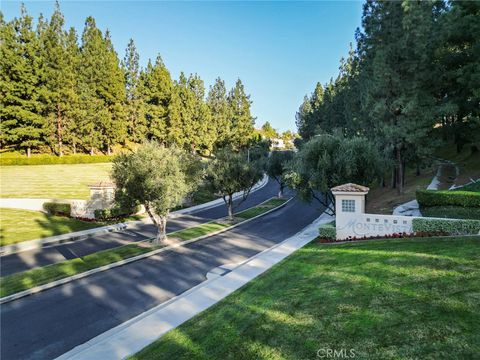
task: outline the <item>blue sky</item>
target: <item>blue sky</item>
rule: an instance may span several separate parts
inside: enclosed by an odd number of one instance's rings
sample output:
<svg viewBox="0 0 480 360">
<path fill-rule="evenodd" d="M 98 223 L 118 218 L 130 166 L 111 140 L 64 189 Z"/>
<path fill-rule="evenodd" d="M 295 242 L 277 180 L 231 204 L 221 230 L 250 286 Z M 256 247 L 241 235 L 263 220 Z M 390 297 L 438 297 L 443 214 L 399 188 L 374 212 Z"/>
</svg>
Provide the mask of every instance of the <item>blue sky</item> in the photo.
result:
<svg viewBox="0 0 480 360">
<path fill-rule="evenodd" d="M 253 102 L 252 111 L 258 127 L 267 120 L 278 130 L 295 129 L 295 113 L 302 101 L 305 94 L 312 91 L 317 81 L 324 83 L 338 74 L 339 58 L 347 55 L 350 42 L 354 41 L 354 30 L 360 26 L 362 5 L 361 1 L 313 2 L 215 2 L 103 1 L 60 1 L 67 27 L 74 26 L 81 35 L 85 19 L 89 14 L 95 17 L 98 27 L 103 30 L 109 29 L 119 57 L 123 58 L 126 45 L 130 38 L 134 39 L 143 65 L 160 54 L 175 79 L 182 70 L 186 73 L 198 73 L 209 86 L 218 75 L 231 87 L 237 78 L 241 78 Z M 51 15 L 54 5 L 53 1 L 25 1 L 29 14 L 36 17 L 42 12 L 47 18 Z M 19 15 L 20 2 L 2 0 L 1 9 L 7 21 Z"/>
</svg>

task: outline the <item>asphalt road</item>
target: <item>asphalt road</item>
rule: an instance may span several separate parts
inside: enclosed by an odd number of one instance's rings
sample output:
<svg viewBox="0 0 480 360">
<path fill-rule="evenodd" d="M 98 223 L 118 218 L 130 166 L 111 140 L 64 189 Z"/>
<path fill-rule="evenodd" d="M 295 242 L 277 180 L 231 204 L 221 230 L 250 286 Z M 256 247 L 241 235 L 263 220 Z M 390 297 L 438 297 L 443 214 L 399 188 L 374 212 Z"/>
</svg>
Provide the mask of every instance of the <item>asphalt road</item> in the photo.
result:
<svg viewBox="0 0 480 360">
<path fill-rule="evenodd" d="M 40 249 L 36 249 L 3 256 L 0 259 L 0 272 L 1 276 L 5 276 L 43 266 L 87 255 L 96 252 L 109 249 L 127 244 L 133 242 L 144 240 L 155 236 L 156 232 L 155 226 L 151 224 L 138 223 L 134 225 L 131 225 L 125 230 L 117 232 L 90 235 L 84 239 L 61 244 L 54 245 Z M 169 220 L 167 224 L 167 231 L 170 232 L 194 226 L 211 220 L 220 218 L 227 215 L 227 209 L 223 201 L 220 205 L 209 209 L 199 211 L 189 215 L 182 215 Z M 277 194 L 278 190 L 278 185 L 271 178 L 268 183 L 262 188 L 250 194 L 248 198 L 237 207 L 234 211 L 240 211 L 258 204 Z M 234 202 L 237 204 L 241 201 L 239 199 Z"/>
<path fill-rule="evenodd" d="M 212 269 L 222 265 L 240 262 L 276 244 L 293 235 L 310 223 L 322 213 L 318 204 L 306 204 L 295 198 L 283 208 L 224 233 L 120 267 L 96 274 L 80 280 L 2 305 L 0 309 L 1 323 L 1 356 L 3 360 L 16 359 L 52 359 L 139 314 L 177 295 L 206 280 L 206 274 Z"/>
</svg>

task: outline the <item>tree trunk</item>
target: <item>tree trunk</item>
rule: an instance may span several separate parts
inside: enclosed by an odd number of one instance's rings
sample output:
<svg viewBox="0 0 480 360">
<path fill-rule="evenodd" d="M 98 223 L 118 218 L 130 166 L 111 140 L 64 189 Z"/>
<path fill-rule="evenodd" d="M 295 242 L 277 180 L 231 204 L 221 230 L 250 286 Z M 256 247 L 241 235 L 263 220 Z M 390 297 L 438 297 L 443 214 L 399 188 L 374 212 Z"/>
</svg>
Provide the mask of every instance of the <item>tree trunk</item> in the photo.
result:
<svg viewBox="0 0 480 360">
<path fill-rule="evenodd" d="M 90 155 L 93 156 L 94 154 L 94 149 L 92 146 L 90 150 Z"/>
<path fill-rule="evenodd" d="M 60 157 L 64 156 L 63 155 L 63 150 L 62 131 L 62 126 L 61 111 L 59 103 L 57 106 L 57 126 L 58 146 L 58 152 Z"/>
<path fill-rule="evenodd" d="M 31 148 L 29 147 L 27 147 L 27 157 L 30 158 L 31 156 Z"/>
<path fill-rule="evenodd" d="M 75 156 L 76 152 L 76 143 L 73 143 L 73 153 Z"/>
<path fill-rule="evenodd" d="M 278 194 L 278 198 L 282 198 L 283 196 L 284 185 L 282 184 L 280 184 L 280 186 Z"/>
<path fill-rule="evenodd" d="M 154 241 L 153 240 L 153 245 L 158 246 L 162 244 L 165 241 L 166 237 L 166 232 L 167 216 L 165 215 L 163 216 L 158 216 L 157 228 L 158 230 L 157 235 Z"/>
<path fill-rule="evenodd" d="M 109 155 L 110 157 L 111 153 L 111 149 L 109 143 L 107 146 L 107 155 Z"/>
<path fill-rule="evenodd" d="M 416 176 L 420 176 L 421 172 L 420 165 L 417 161 L 416 168 Z"/>
<path fill-rule="evenodd" d="M 399 147 L 397 147 L 396 150 L 397 173 L 396 180 L 397 194 L 403 194 L 403 171 L 404 173 L 403 165 L 403 161 L 401 151 Z"/>
<path fill-rule="evenodd" d="M 168 213 L 164 215 L 158 215 L 153 212 L 149 204 L 147 202 L 144 206 L 146 211 L 153 223 L 157 228 L 157 234 L 155 238 L 152 243 L 153 245 L 157 246 L 161 244 L 166 238 L 166 228 Z"/>
<path fill-rule="evenodd" d="M 233 197 L 232 195 L 228 195 L 228 200 L 227 204 L 228 210 L 228 216 L 229 220 L 233 221 Z"/>
</svg>

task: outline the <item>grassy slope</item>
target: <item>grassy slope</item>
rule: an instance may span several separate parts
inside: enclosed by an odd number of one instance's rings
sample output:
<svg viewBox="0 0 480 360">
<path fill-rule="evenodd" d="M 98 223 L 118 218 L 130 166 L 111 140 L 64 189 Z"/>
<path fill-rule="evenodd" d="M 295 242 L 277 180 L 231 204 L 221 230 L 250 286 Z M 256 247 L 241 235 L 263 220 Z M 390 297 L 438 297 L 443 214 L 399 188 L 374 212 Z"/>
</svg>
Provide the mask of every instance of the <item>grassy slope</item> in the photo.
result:
<svg viewBox="0 0 480 360">
<path fill-rule="evenodd" d="M 79 231 L 105 225 L 104 223 L 100 223 L 86 222 L 68 218 L 55 216 L 50 216 L 41 212 L 24 210 L 0 208 L 0 213 L 1 217 L 0 224 L 0 246 L 11 244 L 34 239 L 58 235 L 70 232 Z"/>
<path fill-rule="evenodd" d="M 170 332 L 134 356 L 133 359 L 316 359 L 318 348 L 353 349 L 358 359 L 459 359 L 476 358 L 480 352 L 480 237 L 458 239 L 406 239 L 323 246 L 312 244 L 298 251 L 286 260 L 216 305 Z"/>
<path fill-rule="evenodd" d="M 21 198 L 48 198 L 85 199 L 89 198 L 89 184 L 108 179 L 111 167 L 111 163 L 101 163 L 99 164 L 35 165 L 29 166 L 5 166 L 0 168 L 1 176 L 0 197 Z"/>
</svg>

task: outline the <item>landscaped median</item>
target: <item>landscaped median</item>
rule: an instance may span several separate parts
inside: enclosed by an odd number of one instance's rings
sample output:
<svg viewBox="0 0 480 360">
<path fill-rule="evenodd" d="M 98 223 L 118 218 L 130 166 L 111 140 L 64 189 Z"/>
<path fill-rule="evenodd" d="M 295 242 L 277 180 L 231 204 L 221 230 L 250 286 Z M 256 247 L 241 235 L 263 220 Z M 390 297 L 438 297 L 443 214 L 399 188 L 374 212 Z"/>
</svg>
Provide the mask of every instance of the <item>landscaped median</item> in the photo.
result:
<svg viewBox="0 0 480 360">
<path fill-rule="evenodd" d="M 154 247 L 148 241 L 145 241 L 95 253 L 86 256 L 7 276 L 0 278 L 0 303 L 11 301 L 67 282 L 118 266 L 148 257 L 175 247 L 181 246 L 227 230 L 275 210 L 285 205 L 290 199 L 272 198 L 256 206 L 236 214 L 233 221 L 224 218 L 209 222 L 194 227 L 168 233 L 169 243 Z"/>
</svg>

